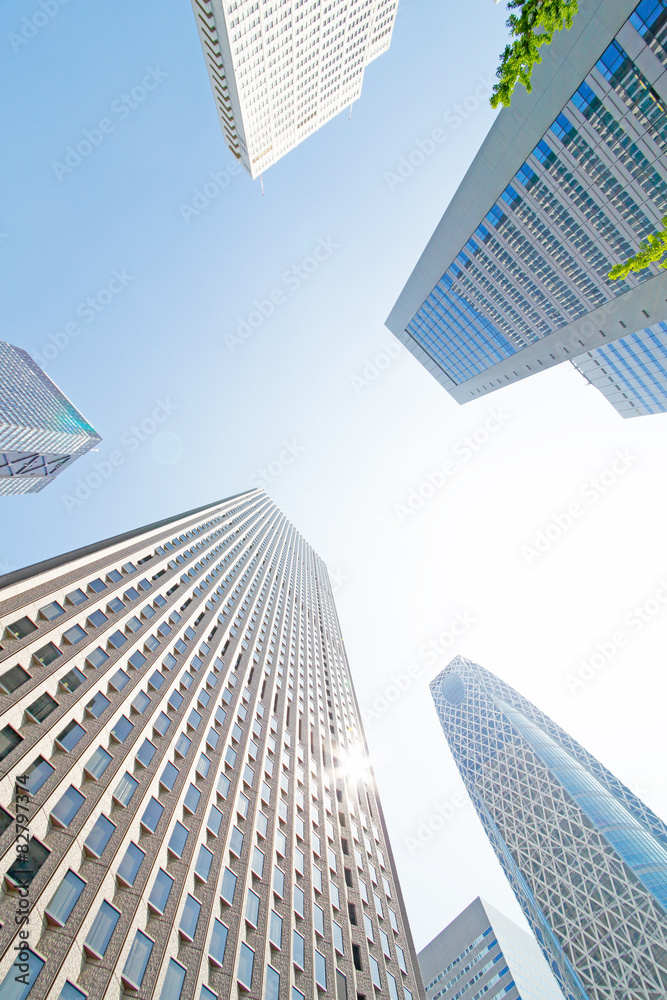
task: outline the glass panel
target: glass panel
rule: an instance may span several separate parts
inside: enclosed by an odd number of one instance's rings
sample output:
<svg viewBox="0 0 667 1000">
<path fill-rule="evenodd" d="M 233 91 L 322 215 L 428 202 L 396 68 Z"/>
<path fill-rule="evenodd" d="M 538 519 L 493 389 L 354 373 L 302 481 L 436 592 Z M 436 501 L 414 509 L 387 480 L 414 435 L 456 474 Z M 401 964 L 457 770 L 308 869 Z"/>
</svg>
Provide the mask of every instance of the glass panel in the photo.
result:
<svg viewBox="0 0 667 1000">
<path fill-rule="evenodd" d="M 123 971 L 123 977 L 137 988 L 141 986 L 146 969 L 153 947 L 153 941 L 149 938 L 142 931 L 137 931 L 136 935 Z"/>
<path fill-rule="evenodd" d="M 221 967 L 223 965 L 228 931 L 227 927 L 219 920 L 215 918 L 211 940 L 209 954 Z M 204 996 L 202 989 L 202 1000 Z"/>
<path fill-rule="evenodd" d="M 84 943 L 95 955 L 103 957 L 105 953 L 116 925 L 120 917 L 120 913 L 104 900 Z"/>
<path fill-rule="evenodd" d="M 170 959 L 163 987 L 160 996 L 160 1000 L 180 1000 L 183 985 L 186 973 L 186 969 L 173 959 Z"/>
<path fill-rule="evenodd" d="M 247 989 L 251 990 L 255 952 L 244 943 L 241 943 L 237 976 L 240 983 Z"/>
<path fill-rule="evenodd" d="M 86 798 L 71 784 L 69 787 L 53 808 L 51 816 L 57 820 L 65 827 L 69 825 L 79 811 Z"/>
<path fill-rule="evenodd" d="M 145 853 L 135 844 L 131 842 L 118 869 L 118 875 L 129 885 L 133 885 L 144 857 Z"/>
<path fill-rule="evenodd" d="M 62 925 L 66 922 L 85 887 L 86 883 L 73 872 L 69 870 L 46 908 L 45 913 L 56 922 Z"/>
<path fill-rule="evenodd" d="M 85 846 L 99 857 L 103 852 L 113 833 L 116 828 L 115 824 L 105 816 L 101 815 L 90 832 L 85 842 Z"/>
<path fill-rule="evenodd" d="M 164 913 L 174 880 L 161 868 L 157 875 L 151 892 L 149 897 L 149 901 L 155 909 L 162 913 Z"/>
<path fill-rule="evenodd" d="M 27 788 L 28 792 L 33 795 L 40 789 L 54 771 L 53 766 L 46 761 L 41 755 L 26 769 L 25 773 L 28 777 Z"/>
</svg>

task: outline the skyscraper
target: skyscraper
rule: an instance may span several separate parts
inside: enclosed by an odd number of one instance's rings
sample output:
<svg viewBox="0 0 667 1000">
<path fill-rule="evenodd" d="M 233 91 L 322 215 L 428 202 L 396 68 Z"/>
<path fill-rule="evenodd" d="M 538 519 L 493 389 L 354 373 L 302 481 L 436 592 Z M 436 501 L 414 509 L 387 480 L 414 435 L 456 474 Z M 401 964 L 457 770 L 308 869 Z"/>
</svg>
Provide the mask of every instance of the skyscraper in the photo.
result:
<svg viewBox="0 0 667 1000">
<path fill-rule="evenodd" d="M 571 29 L 557 33 L 533 73 L 531 94 L 518 85 L 509 108 L 502 109 L 387 320 L 387 326 L 457 401 L 463 403 L 566 360 L 571 360 L 625 417 L 667 411 L 667 274 L 656 264 L 614 282 L 607 277 L 613 265 L 634 255 L 641 240 L 662 228 L 667 202 L 667 0 L 581 0 Z"/>
<path fill-rule="evenodd" d="M 86 453 L 101 440 L 99 436 L 71 403 L 24 350 L 0 340 L 0 495 L 39 492 L 78 457 Z"/>
<path fill-rule="evenodd" d="M 562 729 L 507 684 L 473 662 L 457 656 L 429 685 L 440 722 L 475 808 L 521 906 L 568 1000 L 663 1000 L 667 993 L 667 826 L 626 787 Z"/>
<path fill-rule="evenodd" d="M 344 1000 L 381 995 L 400 1000 L 422 997 L 414 951 L 366 749 L 326 567 L 264 493 L 255 489 L 12 573 L 0 579 L 0 615 L 5 626 L 0 655 L 0 775 L 4 896 L 0 903 L 0 993 L 2 1000 L 32 998 L 96 999 L 124 993 L 163 1000 L 244 997 L 290 1000 L 329 996 Z M 18 939 L 22 895 L 27 893 L 32 909 L 26 937 Z M 24 985 L 14 983 L 21 955 L 27 969 Z"/>
<path fill-rule="evenodd" d="M 563 996 L 535 939 L 486 902 L 478 897 L 424 948 L 419 953 L 418 958 L 428 1000 L 470 1000 L 482 996 L 488 1000 L 563 1000 Z"/>
<path fill-rule="evenodd" d="M 389 48 L 398 0 L 334 0 L 321 4 L 319 0 L 275 0 L 269 4 L 243 0 L 191 0 L 225 142 L 253 179 L 360 96 L 365 66 Z"/>
</svg>

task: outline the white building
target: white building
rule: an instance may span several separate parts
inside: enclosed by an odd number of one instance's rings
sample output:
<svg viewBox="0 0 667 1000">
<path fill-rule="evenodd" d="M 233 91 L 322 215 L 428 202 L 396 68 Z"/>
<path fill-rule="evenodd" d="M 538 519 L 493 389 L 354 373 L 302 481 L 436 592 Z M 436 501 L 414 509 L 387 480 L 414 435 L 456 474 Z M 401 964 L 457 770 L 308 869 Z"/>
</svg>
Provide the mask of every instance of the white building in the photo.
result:
<svg viewBox="0 0 667 1000">
<path fill-rule="evenodd" d="M 398 0 L 225 0 L 191 0 L 226 143 L 254 179 L 277 160 L 360 96 L 364 71 L 369 62 L 389 48 Z"/>
</svg>

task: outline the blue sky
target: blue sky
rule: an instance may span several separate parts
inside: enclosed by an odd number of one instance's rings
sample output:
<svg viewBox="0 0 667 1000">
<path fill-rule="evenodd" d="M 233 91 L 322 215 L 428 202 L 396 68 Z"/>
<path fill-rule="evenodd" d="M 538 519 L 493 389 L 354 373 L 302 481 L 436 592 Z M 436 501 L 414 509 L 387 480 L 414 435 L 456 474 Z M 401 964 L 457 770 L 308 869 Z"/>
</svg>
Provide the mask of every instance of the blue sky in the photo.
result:
<svg viewBox="0 0 667 1000">
<path fill-rule="evenodd" d="M 427 682 L 457 651 L 469 655 L 520 688 L 665 815 L 664 651 L 667 634 L 667 557 L 664 528 L 666 416 L 622 421 L 601 396 L 566 366 L 459 408 L 382 325 L 495 116 L 485 100 L 506 35 L 504 5 L 406 0 L 401 4 L 390 50 L 367 69 L 361 100 L 266 172 L 262 189 L 234 167 L 220 130 L 188 0 L 133 4 L 68 0 L 24 44 L 15 38 L 40 8 L 37 0 L 16 0 L 0 10 L 1 123 L 5 180 L 0 203 L 3 338 L 30 351 L 103 438 L 99 453 L 90 453 L 35 497 L 3 498 L 0 520 L 0 565 L 4 571 L 261 484 L 331 567 L 343 629 L 417 946 L 422 946 L 479 893 L 515 917 L 516 905 L 469 804 L 454 807 L 452 818 L 437 822 L 461 787 L 430 703 Z M 530 555 L 536 537 L 614 463 L 620 451 L 627 464 L 543 553 Z M 457 471 L 420 509 L 404 513 L 411 492 L 449 458 Z M 580 687 L 568 679 L 620 630 L 628 637 Z M 77 484 L 115 453 L 113 473 L 87 495 Z M 92 144 L 79 163 L 66 152 L 84 139 Z M 429 141 L 435 128 L 447 136 L 439 145 Z M 145 99 L 131 98 L 146 81 Z"/>
</svg>

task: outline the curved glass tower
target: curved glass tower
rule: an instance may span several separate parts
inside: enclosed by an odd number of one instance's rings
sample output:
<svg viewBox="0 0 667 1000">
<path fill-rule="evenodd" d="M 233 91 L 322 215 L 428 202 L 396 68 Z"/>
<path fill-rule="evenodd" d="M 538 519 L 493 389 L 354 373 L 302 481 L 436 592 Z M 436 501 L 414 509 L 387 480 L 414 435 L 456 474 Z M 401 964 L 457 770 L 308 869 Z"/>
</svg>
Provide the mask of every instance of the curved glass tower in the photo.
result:
<svg viewBox="0 0 667 1000">
<path fill-rule="evenodd" d="M 667 826 L 578 743 L 525 698 L 486 669 L 458 656 L 429 685 L 440 721 L 472 801 L 523 910 L 568 1000 L 663 1000 L 667 994 Z"/>
</svg>

